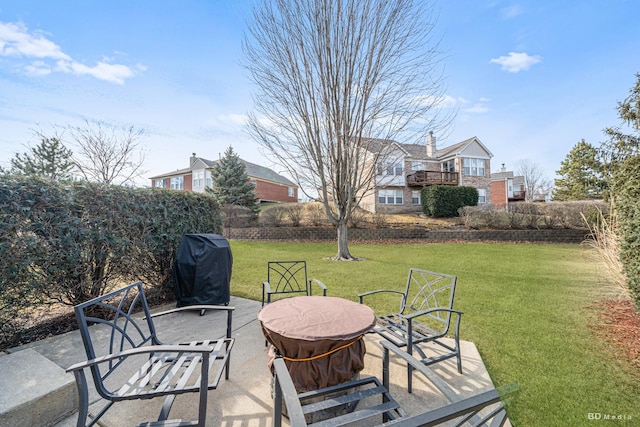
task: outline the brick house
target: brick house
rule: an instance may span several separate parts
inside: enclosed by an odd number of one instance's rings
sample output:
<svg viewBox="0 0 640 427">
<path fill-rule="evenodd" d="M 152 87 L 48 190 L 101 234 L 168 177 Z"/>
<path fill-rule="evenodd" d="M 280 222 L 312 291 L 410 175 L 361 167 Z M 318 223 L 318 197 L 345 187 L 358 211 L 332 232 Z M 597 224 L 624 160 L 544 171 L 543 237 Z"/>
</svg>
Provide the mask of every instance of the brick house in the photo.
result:
<svg viewBox="0 0 640 427">
<path fill-rule="evenodd" d="M 451 185 L 468 186 L 476 188 L 479 194 L 479 204 L 491 203 L 490 159 L 494 156 L 476 136 L 442 149 L 437 149 L 435 137 L 431 132 L 425 144 L 404 144 L 389 140 L 371 140 L 368 145 L 368 150 L 374 152 L 384 152 L 375 166 L 376 170 L 373 188 L 368 191 L 359 205 L 370 212 L 389 213 L 418 212 L 422 211 L 421 190 L 427 185 Z"/>
<path fill-rule="evenodd" d="M 149 178 L 153 188 L 162 188 L 176 190 L 199 192 L 204 192 L 206 187 L 211 187 L 211 170 L 217 162 L 198 157 L 193 153 L 189 160 L 189 167 Z M 240 159 L 245 165 L 249 181 L 255 184 L 255 193 L 260 202 L 298 202 L 298 186 L 288 179 L 268 168 Z"/>
<path fill-rule="evenodd" d="M 514 176 L 513 171 L 507 171 L 503 163 L 501 170 L 498 172 L 491 174 L 491 203 L 496 206 L 506 208 L 509 202 L 525 201 L 526 196 L 524 178 L 523 176 Z"/>
</svg>

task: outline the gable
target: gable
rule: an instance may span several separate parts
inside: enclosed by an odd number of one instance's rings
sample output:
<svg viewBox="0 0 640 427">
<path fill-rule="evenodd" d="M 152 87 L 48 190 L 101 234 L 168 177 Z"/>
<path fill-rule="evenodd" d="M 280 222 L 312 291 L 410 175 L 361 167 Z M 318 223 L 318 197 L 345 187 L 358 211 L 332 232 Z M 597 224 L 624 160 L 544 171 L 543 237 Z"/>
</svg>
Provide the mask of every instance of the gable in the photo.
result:
<svg viewBox="0 0 640 427">
<path fill-rule="evenodd" d="M 460 151 L 460 156 L 463 157 L 489 158 L 491 157 L 491 153 L 488 153 L 486 149 L 475 139 L 466 146 Z"/>
<path fill-rule="evenodd" d="M 197 158 L 196 158 L 194 162 L 191 164 L 190 169 L 193 170 L 207 169 L 211 167 L 212 166 L 203 160 L 205 159 Z"/>
<path fill-rule="evenodd" d="M 439 150 L 437 150 L 437 157 L 441 160 L 446 160 L 458 157 L 471 157 L 489 159 L 494 156 L 477 137 L 473 137 L 464 141 Z"/>
</svg>

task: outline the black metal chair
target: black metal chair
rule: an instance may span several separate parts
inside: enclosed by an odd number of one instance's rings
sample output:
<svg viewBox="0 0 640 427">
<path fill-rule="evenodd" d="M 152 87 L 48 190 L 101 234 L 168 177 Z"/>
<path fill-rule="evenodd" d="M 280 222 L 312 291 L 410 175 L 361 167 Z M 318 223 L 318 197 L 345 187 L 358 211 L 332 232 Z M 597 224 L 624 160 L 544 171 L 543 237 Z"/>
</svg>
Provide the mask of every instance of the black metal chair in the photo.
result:
<svg viewBox="0 0 640 427">
<path fill-rule="evenodd" d="M 262 306 L 272 301 L 272 297 L 279 296 L 312 295 L 312 287 L 315 285 L 321 288 L 323 296 L 326 296 L 327 288 L 322 282 L 316 279 L 309 279 L 307 273 L 307 268 L 306 261 L 273 261 L 268 263 L 267 274 L 267 280 L 262 283 Z"/>
<path fill-rule="evenodd" d="M 416 352 L 420 355 L 422 364 L 428 365 L 454 357 L 457 359 L 457 371 L 462 374 L 462 366 L 459 339 L 459 331 L 462 312 L 453 309 L 454 298 L 457 278 L 453 276 L 412 268 L 409 272 L 404 291 L 382 289 L 363 293 L 358 295 L 360 303 L 364 303 L 364 298 L 379 294 L 396 294 L 400 299 L 399 311 L 377 317 L 376 325 L 373 331 L 399 347 L 406 347 L 409 354 Z M 432 343 L 437 345 L 439 350 L 444 351 L 437 355 L 428 357 L 419 345 L 423 343 Z M 451 332 L 455 343 L 451 346 L 441 340 Z M 408 365 L 408 386 L 411 391 L 411 365 Z"/>
<path fill-rule="evenodd" d="M 88 360 L 69 367 L 66 371 L 74 373 L 79 393 L 79 412 L 77 426 L 94 426 L 114 403 L 128 400 L 149 399 L 162 396 L 166 397 L 157 422 L 144 423 L 140 426 L 205 426 L 208 391 L 217 388 L 223 373 L 228 380 L 230 355 L 234 340 L 231 336 L 233 306 L 197 305 L 179 308 L 151 315 L 141 282 L 136 283 L 76 306 L 75 313 Z M 226 312 L 226 336 L 220 339 L 165 345 L 159 341 L 152 318 L 186 310 L 212 310 Z M 176 395 L 185 393 L 199 393 L 199 412 L 197 421 L 167 420 Z M 88 367 L 99 396 L 108 401 L 93 419 L 89 419 L 89 395 L 85 371 Z"/>
<path fill-rule="evenodd" d="M 322 425 L 327 426 L 359 425 L 365 422 L 369 425 L 396 426 L 409 427 L 446 425 L 493 426 L 503 426 L 508 419 L 498 391 L 494 389 L 463 399 L 440 377 L 420 361 L 389 342 L 383 342 L 382 382 L 375 377 L 368 377 L 314 391 L 297 394 L 284 360 L 278 357 L 274 360 L 274 405 L 273 426 L 278 427 L 282 425 L 284 403 L 290 426 Z M 451 403 L 409 417 L 390 393 L 390 353 L 400 357 L 415 370 L 421 373 Z M 345 405 L 351 405 L 354 410 L 332 414 L 331 410 Z"/>
</svg>

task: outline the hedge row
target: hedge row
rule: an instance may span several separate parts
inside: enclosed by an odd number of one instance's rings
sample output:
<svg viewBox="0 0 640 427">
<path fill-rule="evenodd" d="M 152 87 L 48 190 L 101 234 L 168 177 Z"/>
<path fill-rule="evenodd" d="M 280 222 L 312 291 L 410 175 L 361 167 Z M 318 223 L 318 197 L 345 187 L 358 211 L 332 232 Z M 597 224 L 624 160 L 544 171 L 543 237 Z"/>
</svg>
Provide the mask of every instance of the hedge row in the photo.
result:
<svg viewBox="0 0 640 427">
<path fill-rule="evenodd" d="M 57 302 L 74 305 L 100 295 L 119 284 L 140 280 L 152 285 L 150 293 L 169 294 L 173 292 L 171 268 L 177 246 L 185 233 L 220 233 L 222 222 L 219 206 L 211 196 L 195 193 L 153 189 L 136 189 L 87 183 L 61 183 L 33 178 L 3 176 L 0 182 L 0 320 L 2 324 L 0 335 L 11 332 L 23 309 L 47 302 Z"/>
<path fill-rule="evenodd" d="M 627 280 L 627 286 L 638 310 L 640 311 L 640 156 L 631 156 L 621 163 L 617 173 L 620 178 L 616 180 L 615 193 L 615 205 L 618 218 L 618 225 L 621 238 L 620 247 L 620 257 Z"/>
<path fill-rule="evenodd" d="M 474 206 L 478 204 L 478 190 L 472 187 L 460 186 L 435 185 L 426 187 L 422 190 L 421 196 L 423 212 L 429 216 L 438 218 L 458 216 L 459 209 L 465 206 Z"/>
</svg>

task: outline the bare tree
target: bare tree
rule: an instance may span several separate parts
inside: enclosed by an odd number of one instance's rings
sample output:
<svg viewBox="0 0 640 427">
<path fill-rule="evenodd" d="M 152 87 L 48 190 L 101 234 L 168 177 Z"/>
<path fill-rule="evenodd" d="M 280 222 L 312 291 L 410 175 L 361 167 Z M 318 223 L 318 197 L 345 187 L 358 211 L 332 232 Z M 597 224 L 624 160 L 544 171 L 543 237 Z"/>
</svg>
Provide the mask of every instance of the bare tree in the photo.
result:
<svg viewBox="0 0 640 427">
<path fill-rule="evenodd" d="M 145 158 L 145 152 L 143 148 L 141 139 L 143 134 L 143 130 L 137 130 L 133 126 L 120 128 L 113 127 L 101 121 L 95 122 L 86 121 L 84 127 L 68 127 L 68 133 L 76 147 L 74 159 L 77 168 L 86 180 L 107 184 L 117 184 L 122 185 L 133 184 L 135 179 L 146 173 L 142 168 Z"/>
<path fill-rule="evenodd" d="M 426 138 L 426 131 L 444 128 L 451 118 L 441 106 L 444 90 L 440 61 L 439 42 L 432 37 L 435 22 L 428 2 L 420 0 L 261 0 L 257 6 L 243 46 L 246 57 L 246 66 L 257 89 L 254 97 L 257 114 L 250 115 L 249 128 L 254 139 L 286 169 L 307 196 L 313 197 L 316 191 L 329 220 L 337 227 L 338 247 L 337 259 L 353 259 L 348 247 L 347 225 L 350 216 L 370 187 L 375 173 L 373 166 L 383 151 L 368 149 L 371 142 L 401 137 L 415 141 Z"/>
<path fill-rule="evenodd" d="M 515 163 L 515 174 L 524 177 L 525 192 L 525 198 L 528 202 L 535 199 L 536 195 L 545 195 L 550 194 L 553 186 L 551 180 L 546 177 L 543 169 L 536 163 L 527 159 L 523 160 L 520 160 Z"/>
</svg>

